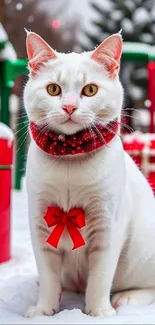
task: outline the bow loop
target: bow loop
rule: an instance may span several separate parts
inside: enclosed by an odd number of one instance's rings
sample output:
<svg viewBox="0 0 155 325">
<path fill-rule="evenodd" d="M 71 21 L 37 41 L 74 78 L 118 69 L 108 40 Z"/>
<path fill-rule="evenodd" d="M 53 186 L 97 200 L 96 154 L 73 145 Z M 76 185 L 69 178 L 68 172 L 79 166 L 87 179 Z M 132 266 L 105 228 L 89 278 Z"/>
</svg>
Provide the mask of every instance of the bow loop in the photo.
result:
<svg viewBox="0 0 155 325">
<path fill-rule="evenodd" d="M 48 208 L 44 217 L 44 218 L 46 222 L 48 227 L 51 227 L 55 225 L 59 222 L 60 222 L 63 217 L 64 213 L 63 210 L 62 210 L 58 207 L 48 207 Z"/>
<path fill-rule="evenodd" d="M 83 210 L 82 209 L 78 209 L 78 208 L 76 209 L 71 209 L 68 213 L 68 218 L 75 224 L 77 228 L 81 229 L 82 228 L 85 226 L 85 215 Z"/>
<path fill-rule="evenodd" d="M 47 211 L 44 217 L 48 227 L 56 226 L 53 230 L 49 237 L 48 236 L 47 242 L 54 247 L 57 248 L 60 239 L 66 225 L 66 227 L 71 238 L 74 244 L 73 248 L 71 249 L 75 249 L 84 245 L 85 245 L 85 242 L 81 234 L 78 229 L 80 229 L 84 227 L 86 223 L 85 222 L 85 215 L 83 210 L 81 209 L 76 208 L 72 209 L 68 212 L 64 212 L 61 208 L 57 207 L 48 207 Z"/>
</svg>

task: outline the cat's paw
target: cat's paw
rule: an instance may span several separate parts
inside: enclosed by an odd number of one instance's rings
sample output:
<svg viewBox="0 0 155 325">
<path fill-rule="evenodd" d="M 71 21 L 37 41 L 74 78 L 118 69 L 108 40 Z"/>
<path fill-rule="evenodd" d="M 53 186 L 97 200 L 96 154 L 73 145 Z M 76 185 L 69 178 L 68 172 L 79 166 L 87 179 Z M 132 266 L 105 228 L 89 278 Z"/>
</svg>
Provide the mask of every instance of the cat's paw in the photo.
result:
<svg viewBox="0 0 155 325">
<path fill-rule="evenodd" d="M 155 290 L 153 289 L 139 289 L 135 290 L 130 290 L 122 292 L 117 293 L 113 295 L 112 300 L 112 305 L 114 308 L 118 308 L 120 306 L 127 305 L 138 306 L 140 307 L 148 305 L 154 302 L 155 300 Z"/>
<path fill-rule="evenodd" d="M 56 312 L 55 308 L 54 310 L 53 308 L 50 312 L 45 309 L 43 305 L 39 305 L 35 306 L 31 306 L 28 310 L 25 316 L 27 318 L 32 318 L 36 316 L 51 316 L 55 314 Z"/>
<path fill-rule="evenodd" d="M 137 300 L 134 298 L 136 298 L 132 292 L 128 291 L 123 291 L 125 292 L 120 292 L 113 295 L 112 300 L 112 305 L 115 309 L 121 306 L 128 305 L 136 306 L 137 304 Z"/>
<path fill-rule="evenodd" d="M 110 306 L 111 307 L 105 308 L 92 308 L 89 312 L 88 310 L 87 314 L 94 317 L 102 317 L 104 316 L 111 317 L 116 315 L 116 310 Z"/>
</svg>

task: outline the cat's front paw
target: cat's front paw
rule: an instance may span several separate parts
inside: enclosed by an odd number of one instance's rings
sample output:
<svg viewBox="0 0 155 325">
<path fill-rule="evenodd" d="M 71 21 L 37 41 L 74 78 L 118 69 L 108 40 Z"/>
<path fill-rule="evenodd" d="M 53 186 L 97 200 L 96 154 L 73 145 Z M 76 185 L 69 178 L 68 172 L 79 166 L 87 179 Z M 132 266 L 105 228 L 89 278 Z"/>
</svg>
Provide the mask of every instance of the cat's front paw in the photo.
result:
<svg viewBox="0 0 155 325">
<path fill-rule="evenodd" d="M 114 316 L 116 315 L 116 311 L 113 307 L 112 309 L 112 306 L 107 307 L 109 308 L 105 307 L 104 309 L 104 307 L 100 308 L 93 308 L 90 310 L 85 312 L 89 315 L 95 317 L 101 317 L 105 316 L 109 317 Z"/>
<path fill-rule="evenodd" d="M 46 308 L 42 305 L 39 305 L 35 306 L 31 306 L 28 310 L 25 316 L 27 318 L 32 318 L 38 316 L 51 316 L 55 314 L 56 312 L 56 310 L 54 309 L 48 310 L 50 309 Z"/>
</svg>

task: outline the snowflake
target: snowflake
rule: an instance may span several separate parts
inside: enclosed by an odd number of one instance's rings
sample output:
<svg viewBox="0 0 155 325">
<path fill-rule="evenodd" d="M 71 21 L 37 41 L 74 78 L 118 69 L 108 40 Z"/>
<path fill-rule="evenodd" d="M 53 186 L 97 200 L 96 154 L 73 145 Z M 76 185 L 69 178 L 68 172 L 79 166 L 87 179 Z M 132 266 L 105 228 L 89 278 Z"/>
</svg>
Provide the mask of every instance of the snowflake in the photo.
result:
<svg viewBox="0 0 155 325">
<path fill-rule="evenodd" d="M 16 10 L 21 10 L 23 8 L 23 4 L 21 3 L 17 3 L 16 6 Z"/>
</svg>

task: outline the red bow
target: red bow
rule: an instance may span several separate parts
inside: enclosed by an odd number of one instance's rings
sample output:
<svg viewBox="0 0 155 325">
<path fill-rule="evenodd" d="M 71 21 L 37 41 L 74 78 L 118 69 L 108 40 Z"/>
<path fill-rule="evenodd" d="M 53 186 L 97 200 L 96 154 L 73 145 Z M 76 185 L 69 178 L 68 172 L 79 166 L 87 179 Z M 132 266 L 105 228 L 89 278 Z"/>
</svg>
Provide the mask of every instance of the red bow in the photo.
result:
<svg viewBox="0 0 155 325">
<path fill-rule="evenodd" d="M 48 207 L 47 211 L 44 217 L 45 220 L 49 228 L 50 227 L 57 225 L 56 226 L 46 241 L 51 245 L 56 248 L 57 248 L 60 238 L 66 226 L 66 227 L 71 238 L 74 244 L 73 248 L 71 249 L 73 250 L 82 246 L 86 244 L 81 234 L 77 228 L 82 229 L 85 225 L 85 218 L 84 211 L 81 209 L 76 208 L 72 209 L 68 212 L 64 212 L 63 210 L 58 207 Z"/>
</svg>

